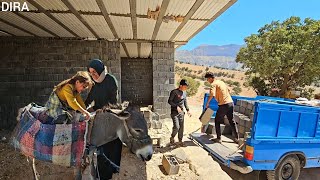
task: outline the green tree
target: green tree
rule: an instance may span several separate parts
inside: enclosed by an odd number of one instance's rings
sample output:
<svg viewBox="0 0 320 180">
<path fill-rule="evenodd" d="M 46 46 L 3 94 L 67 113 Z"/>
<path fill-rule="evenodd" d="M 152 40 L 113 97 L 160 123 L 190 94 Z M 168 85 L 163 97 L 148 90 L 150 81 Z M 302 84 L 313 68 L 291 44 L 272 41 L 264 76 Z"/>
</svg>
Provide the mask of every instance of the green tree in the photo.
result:
<svg viewBox="0 0 320 180">
<path fill-rule="evenodd" d="M 209 71 L 209 67 L 206 67 L 205 71 Z"/>
<path fill-rule="evenodd" d="M 234 81 L 233 84 L 234 86 L 239 87 L 240 87 L 240 83 L 238 81 Z"/>
<path fill-rule="evenodd" d="M 310 88 L 307 88 L 303 89 L 297 89 L 300 90 L 301 93 L 300 96 L 303 97 L 310 99 L 314 98 L 313 97 L 313 94 L 315 90 L 316 89 Z"/>
<path fill-rule="evenodd" d="M 280 96 L 284 96 L 289 89 L 294 89 L 297 87 L 303 87 L 310 85 L 320 79 L 320 50 L 319 46 L 320 42 L 320 21 L 313 20 L 308 18 L 301 22 L 300 17 L 291 17 L 283 22 L 275 21 L 259 29 L 258 34 L 253 34 L 245 39 L 246 47 L 241 48 L 236 58 L 236 62 L 243 63 L 243 67 L 247 69 L 246 73 L 249 77 L 249 83 L 256 91 L 258 95 L 263 95 L 269 92 L 271 88 L 280 88 Z"/>
<path fill-rule="evenodd" d="M 186 77 L 182 77 L 182 79 L 186 79 L 188 81 L 189 85 L 187 91 L 187 95 L 189 96 L 193 96 L 197 93 L 200 86 L 200 82 L 196 80 L 193 79 L 193 78 L 185 76 Z M 177 82 L 177 86 L 179 86 L 179 83 L 181 79 Z"/>
<path fill-rule="evenodd" d="M 233 93 L 231 94 L 235 95 L 239 95 L 242 91 L 243 90 L 239 87 L 234 87 L 233 89 Z"/>
</svg>

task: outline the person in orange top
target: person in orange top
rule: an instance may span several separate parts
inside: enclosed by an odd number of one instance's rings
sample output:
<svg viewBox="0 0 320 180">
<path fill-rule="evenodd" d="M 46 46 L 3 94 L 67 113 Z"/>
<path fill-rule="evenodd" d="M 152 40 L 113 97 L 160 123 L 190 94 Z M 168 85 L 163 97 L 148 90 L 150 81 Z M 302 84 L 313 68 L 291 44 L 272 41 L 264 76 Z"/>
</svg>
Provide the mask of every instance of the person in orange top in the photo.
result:
<svg viewBox="0 0 320 180">
<path fill-rule="evenodd" d="M 230 94 L 230 91 L 227 86 L 224 82 L 220 80 L 216 80 L 212 72 L 208 72 L 204 75 L 207 80 L 212 86 L 208 100 L 206 104 L 206 108 L 208 108 L 211 101 L 213 97 L 217 100 L 218 104 L 218 108 L 215 119 L 215 126 L 217 137 L 218 138 L 214 139 L 216 141 L 220 143 L 222 142 L 221 137 L 221 133 L 220 124 L 225 122 L 224 121 L 224 117 L 227 116 L 229 123 L 231 127 L 235 142 L 238 142 L 239 139 L 237 131 L 234 120 L 233 119 L 233 108 L 234 106 L 233 101 Z"/>
<path fill-rule="evenodd" d="M 90 119 L 90 113 L 86 109 L 85 103 L 81 97 L 80 93 L 88 87 L 92 85 L 93 83 L 89 74 L 85 71 L 79 71 L 71 78 L 63 81 L 56 86 L 55 87 L 52 94 L 50 96 L 46 106 L 48 110 L 47 115 L 53 118 L 54 123 L 59 123 L 67 118 L 66 114 L 65 109 L 77 111 L 81 112 L 85 117 L 86 120 Z"/>
</svg>

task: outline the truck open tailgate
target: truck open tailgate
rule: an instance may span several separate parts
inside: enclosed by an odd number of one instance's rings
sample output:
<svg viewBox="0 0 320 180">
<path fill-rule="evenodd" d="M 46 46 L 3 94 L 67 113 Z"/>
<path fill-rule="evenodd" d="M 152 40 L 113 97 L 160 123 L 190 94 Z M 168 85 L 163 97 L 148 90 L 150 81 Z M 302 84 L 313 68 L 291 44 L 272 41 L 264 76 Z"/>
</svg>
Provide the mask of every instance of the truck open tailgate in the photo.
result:
<svg viewBox="0 0 320 180">
<path fill-rule="evenodd" d="M 216 143 L 211 140 L 210 141 L 211 137 L 203 133 L 193 133 L 189 135 L 191 140 L 192 140 L 202 147 L 212 155 L 221 163 L 227 165 L 229 164 L 229 161 L 233 161 L 242 160 L 243 156 L 243 155 L 236 152 L 235 153 L 235 149 L 232 149 L 228 147 L 222 143 Z"/>
<path fill-rule="evenodd" d="M 226 166 L 245 174 L 251 172 L 252 168 L 242 163 L 243 155 L 235 151 L 237 150 L 235 144 L 232 144 L 234 146 L 231 146 L 231 141 L 229 146 L 227 143 L 216 143 L 209 139 L 213 138 L 203 133 L 191 133 L 190 135 L 189 133 L 189 138 L 198 145 L 202 147 L 204 149 L 213 157 L 220 163 L 225 165 Z"/>
</svg>

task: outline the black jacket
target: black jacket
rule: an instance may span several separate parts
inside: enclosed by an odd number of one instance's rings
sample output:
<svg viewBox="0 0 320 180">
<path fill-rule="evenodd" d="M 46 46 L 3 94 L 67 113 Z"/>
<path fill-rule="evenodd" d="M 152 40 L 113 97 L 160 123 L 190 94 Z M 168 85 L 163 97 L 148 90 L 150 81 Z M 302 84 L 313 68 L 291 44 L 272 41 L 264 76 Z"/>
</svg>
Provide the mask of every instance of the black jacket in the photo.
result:
<svg viewBox="0 0 320 180">
<path fill-rule="evenodd" d="M 118 100 L 118 86 L 116 78 L 113 75 L 107 74 L 104 80 L 100 83 L 95 83 L 88 95 L 88 96 L 85 102 L 86 106 L 88 106 L 93 100 L 95 103 L 95 105 L 93 107 L 94 110 L 100 109 L 104 106 L 109 104 L 116 104 Z"/>
<path fill-rule="evenodd" d="M 177 106 L 179 106 L 183 111 L 183 106 L 185 106 L 186 110 L 189 111 L 189 108 L 187 102 L 187 96 L 186 92 L 182 91 L 178 89 L 175 89 L 171 91 L 170 94 L 168 101 L 168 102 L 171 106 L 171 113 L 176 112 L 177 112 Z"/>
</svg>

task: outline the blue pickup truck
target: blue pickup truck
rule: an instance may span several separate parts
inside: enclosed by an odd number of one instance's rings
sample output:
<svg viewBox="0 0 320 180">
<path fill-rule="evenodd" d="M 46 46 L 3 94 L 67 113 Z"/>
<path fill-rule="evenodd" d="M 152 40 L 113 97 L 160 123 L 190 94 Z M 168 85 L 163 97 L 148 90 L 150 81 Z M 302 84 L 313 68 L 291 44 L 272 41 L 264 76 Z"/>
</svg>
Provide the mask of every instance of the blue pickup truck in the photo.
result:
<svg viewBox="0 0 320 180">
<path fill-rule="evenodd" d="M 203 133 L 194 133 L 190 134 L 190 138 L 197 144 L 206 150 L 219 162 L 230 168 L 245 174 L 256 170 L 258 171 L 265 170 L 269 180 L 277 179 L 298 179 L 301 168 L 307 168 L 320 167 L 320 108 L 296 104 L 292 100 L 262 96 L 257 96 L 256 98 L 252 98 L 237 96 L 233 96 L 234 104 L 239 105 L 241 101 L 249 101 L 253 104 L 252 109 L 251 125 L 243 147 L 237 149 L 238 145 L 232 146 L 227 137 L 225 137 L 226 144 L 222 136 L 223 143 L 215 143 L 211 141 L 209 136 Z M 213 99 L 209 107 L 217 111 L 217 102 Z M 209 97 L 207 93 L 204 98 L 204 105 Z"/>
</svg>

